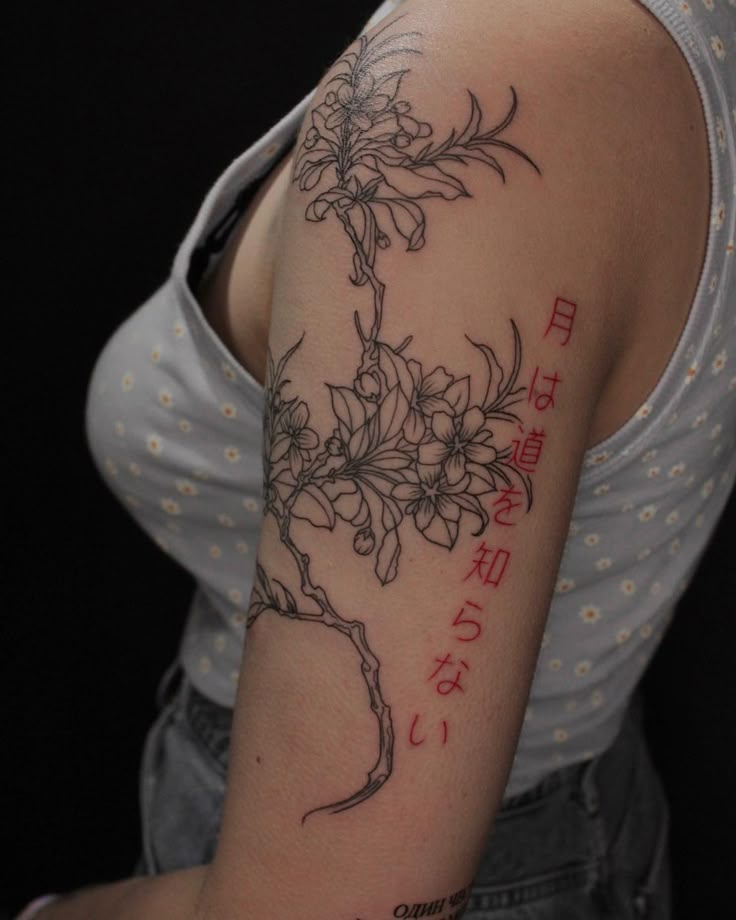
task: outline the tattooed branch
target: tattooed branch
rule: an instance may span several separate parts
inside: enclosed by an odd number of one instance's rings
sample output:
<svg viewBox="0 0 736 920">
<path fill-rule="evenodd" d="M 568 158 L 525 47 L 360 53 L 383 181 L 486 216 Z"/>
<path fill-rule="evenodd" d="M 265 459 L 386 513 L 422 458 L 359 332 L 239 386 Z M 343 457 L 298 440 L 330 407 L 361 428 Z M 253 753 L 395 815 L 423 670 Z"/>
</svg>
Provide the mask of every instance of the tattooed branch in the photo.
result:
<svg viewBox="0 0 736 920">
<path fill-rule="evenodd" d="M 379 731 L 378 757 L 363 787 L 349 797 L 306 813 L 343 811 L 374 795 L 391 774 L 394 740 L 390 709 L 383 698 L 379 679 L 380 663 L 368 645 L 364 623 L 339 615 L 324 588 L 313 581 L 309 556 L 295 543 L 291 526 L 296 519 L 318 528 L 351 527 L 353 550 L 371 560 L 377 580 L 384 586 L 398 577 L 404 529 L 412 528 L 429 542 L 451 551 L 463 526 L 480 536 L 490 524 L 484 496 L 519 485 L 529 509 L 532 502 L 531 477 L 514 463 L 514 427 L 521 421 L 515 410 L 526 388 L 518 384 L 522 357 L 520 331 L 511 319 L 510 360 L 502 362 L 492 346 L 467 340 L 482 355 L 487 369 L 482 382 L 448 371 L 444 366 L 428 367 L 410 353 L 411 336 L 394 345 L 381 336 L 385 286 L 376 272 L 376 258 L 398 235 L 411 253 L 425 246 L 426 216 L 420 202 L 434 197 L 450 201 L 470 194 L 450 169 L 474 160 L 487 164 L 503 182 L 507 176 L 498 156 L 515 156 L 539 171 L 531 159 L 503 136 L 518 110 L 514 88 L 507 113 L 493 128 L 481 129 L 482 113 L 476 96 L 470 91 L 470 116 L 463 128 L 434 143 L 430 124 L 413 116 L 411 103 L 400 97 L 401 83 L 409 68 L 377 69 L 378 62 L 419 52 L 407 44 L 418 32 L 384 35 L 388 25 L 370 37 L 363 36 L 340 58 L 324 88 L 324 98 L 310 112 L 311 123 L 295 159 L 294 180 L 305 193 L 331 182 L 308 203 L 305 216 L 310 222 L 336 217 L 353 247 L 352 285 L 372 289 L 370 324 L 363 323 L 359 309 L 353 314 L 360 348 L 355 378 L 343 385 L 327 383 L 333 416 L 329 432 L 312 428 L 310 406 L 292 394 L 286 369 L 302 338 L 276 361 L 268 354 L 263 450 L 265 507 L 278 523 L 281 541 L 293 558 L 299 578 L 298 593 L 258 568 L 248 624 L 268 610 L 291 618 L 319 622 L 346 635 L 357 653 Z"/>
</svg>

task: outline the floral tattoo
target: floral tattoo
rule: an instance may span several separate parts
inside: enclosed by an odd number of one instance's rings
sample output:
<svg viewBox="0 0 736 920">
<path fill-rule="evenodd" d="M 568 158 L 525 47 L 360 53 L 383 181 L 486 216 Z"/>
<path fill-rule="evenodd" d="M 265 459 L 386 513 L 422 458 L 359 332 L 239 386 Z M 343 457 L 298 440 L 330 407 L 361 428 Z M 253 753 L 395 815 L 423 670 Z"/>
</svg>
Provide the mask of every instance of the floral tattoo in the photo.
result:
<svg viewBox="0 0 736 920">
<path fill-rule="evenodd" d="M 294 584 L 290 588 L 258 565 L 247 625 L 266 611 L 335 628 L 349 640 L 360 658 L 362 674 L 378 725 L 378 755 L 363 787 L 341 800 L 312 809 L 301 818 L 321 811 L 335 813 L 354 807 L 376 793 L 392 774 L 394 734 L 390 708 L 381 692 L 379 660 L 369 646 L 364 622 L 338 614 L 323 586 L 314 582 L 308 553 L 296 543 L 291 529 L 295 518 L 319 528 L 351 528 L 353 551 L 370 560 L 380 585 L 391 583 L 399 573 L 402 531 L 411 526 L 430 543 L 451 551 L 463 526 L 480 535 L 490 524 L 483 497 L 515 484 L 522 488 L 527 511 L 532 503 L 531 479 L 511 463 L 511 435 L 520 420 L 514 409 L 526 388 L 517 384 L 521 365 L 521 339 L 516 324 L 510 319 L 511 359 L 505 368 L 490 345 L 467 341 L 482 354 L 487 366 L 482 398 L 472 399 L 469 376 L 456 375 L 442 366 L 428 367 L 410 353 L 411 336 L 394 345 L 381 338 L 385 286 L 377 274 L 377 255 L 401 236 L 409 253 L 425 245 L 426 217 L 420 201 L 471 196 L 451 168 L 475 159 L 487 165 L 505 182 L 507 173 L 497 156 L 513 156 L 541 172 L 530 157 L 503 137 L 517 111 L 517 96 L 512 86 L 510 107 L 498 125 L 482 131 L 480 104 L 469 90 L 471 114 L 462 131 L 451 130 L 445 141 L 432 143 L 432 126 L 416 117 L 409 102 L 398 97 L 407 68 L 379 70 L 378 63 L 418 52 L 407 43 L 420 32 L 385 34 L 389 24 L 368 38 L 362 35 L 337 61 L 322 100 L 310 112 L 311 124 L 295 157 L 293 180 L 302 192 L 313 192 L 321 182 L 331 185 L 311 199 L 304 214 L 308 221 L 339 220 L 353 247 L 352 284 L 373 293 L 368 319 L 357 309 L 353 316 L 358 342 L 357 369 L 348 385 L 328 385 L 334 419 L 329 432 L 321 433 L 310 426 L 310 408 L 294 392 L 286 375 L 288 362 L 301 344 L 303 335 L 277 360 L 268 354 L 263 450 L 265 512 L 276 520 L 281 541 L 295 562 Z"/>
</svg>

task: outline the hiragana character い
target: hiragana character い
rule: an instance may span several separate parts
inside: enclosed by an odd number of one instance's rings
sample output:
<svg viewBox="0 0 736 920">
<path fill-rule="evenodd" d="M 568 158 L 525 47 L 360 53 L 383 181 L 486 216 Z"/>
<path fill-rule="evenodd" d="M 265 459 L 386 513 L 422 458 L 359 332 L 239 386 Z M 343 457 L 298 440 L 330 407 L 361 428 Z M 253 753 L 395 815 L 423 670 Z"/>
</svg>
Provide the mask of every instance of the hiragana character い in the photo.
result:
<svg viewBox="0 0 736 920">
<path fill-rule="evenodd" d="M 417 724 L 420 718 L 420 714 L 416 713 L 414 716 L 409 733 L 409 741 L 412 746 L 419 746 L 427 740 L 426 734 L 419 738 Z M 442 744 L 445 745 L 447 743 L 448 733 L 448 725 L 447 721 L 443 719 L 440 723 L 441 727 Z"/>
<path fill-rule="evenodd" d="M 409 739 L 410 743 L 414 746 L 418 746 L 424 743 L 426 736 L 421 738 L 420 740 L 415 740 L 414 735 L 416 726 L 419 719 L 419 714 L 417 713 L 414 717 L 411 726 L 409 734 Z"/>
</svg>

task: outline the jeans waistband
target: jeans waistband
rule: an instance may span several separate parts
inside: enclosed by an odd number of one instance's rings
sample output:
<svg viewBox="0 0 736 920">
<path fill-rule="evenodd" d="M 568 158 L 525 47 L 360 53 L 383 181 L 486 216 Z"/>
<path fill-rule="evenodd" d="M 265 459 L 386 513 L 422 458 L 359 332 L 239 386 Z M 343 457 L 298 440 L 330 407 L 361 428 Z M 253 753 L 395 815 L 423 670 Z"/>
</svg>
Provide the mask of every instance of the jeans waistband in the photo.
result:
<svg viewBox="0 0 736 920">
<path fill-rule="evenodd" d="M 183 676 L 181 692 L 184 715 L 190 727 L 225 772 L 228 761 L 233 712 L 233 708 L 225 707 L 211 700 L 200 692 L 187 678 Z"/>
<path fill-rule="evenodd" d="M 200 692 L 188 678 L 178 658 L 166 669 L 160 680 L 156 692 L 156 703 L 159 710 L 176 701 L 176 705 L 190 729 L 205 749 L 219 765 L 223 774 L 227 768 L 233 712 L 232 708 L 222 706 Z"/>
<path fill-rule="evenodd" d="M 504 800 L 500 810 L 511 811 L 526 807 L 564 787 L 576 788 L 579 800 L 589 815 L 596 815 L 602 812 L 611 818 L 622 811 L 629 784 L 628 780 L 636 762 L 636 754 L 643 741 L 643 706 L 640 693 L 636 691 L 630 700 L 617 736 L 607 749 L 591 759 L 574 763 L 550 772 L 532 788 Z"/>
</svg>

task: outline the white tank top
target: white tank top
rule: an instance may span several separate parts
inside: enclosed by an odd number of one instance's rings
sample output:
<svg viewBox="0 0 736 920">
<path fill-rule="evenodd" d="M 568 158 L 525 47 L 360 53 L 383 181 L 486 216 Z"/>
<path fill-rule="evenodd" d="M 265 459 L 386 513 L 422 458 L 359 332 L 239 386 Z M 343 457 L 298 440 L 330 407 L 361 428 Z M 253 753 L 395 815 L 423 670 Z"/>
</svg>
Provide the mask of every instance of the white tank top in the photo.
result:
<svg viewBox="0 0 736 920">
<path fill-rule="evenodd" d="M 528 789 L 554 768 L 594 756 L 613 741 L 630 696 L 663 635 L 725 505 L 736 475 L 736 140 L 736 0 L 642 0 L 676 40 L 696 80 L 707 122 L 712 178 L 712 217 L 704 264 L 688 321 L 664 374 L 642 407 L 613 435 L 586 453 L 570 529 L 506 796 Z M 204 318 L 187 278 L 190 268 L 200 274 L 206 252 L 221 245 L 238 212 L 232 208 L 239 194 L 251 196 L 259 181 L 294 142 L 313 90 L 227 168 L 208 194 L 177 255 L 169 280 L 116 331 L 96 363 L 88 394 L 87 431 L 92 453 L 103 476 L 141 526 L 196 579 L 197 588 L 185 621 L 180 656 L 188 676 L 201 692 L 227 707 L 234 704 L 261 517 L 261 432 L 262 388 L 229 352 Z M 376 10 L 366 30 L 400 5 L 400 0 L 387 0 Z"/>
</svg>

